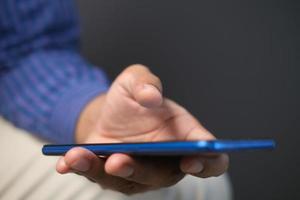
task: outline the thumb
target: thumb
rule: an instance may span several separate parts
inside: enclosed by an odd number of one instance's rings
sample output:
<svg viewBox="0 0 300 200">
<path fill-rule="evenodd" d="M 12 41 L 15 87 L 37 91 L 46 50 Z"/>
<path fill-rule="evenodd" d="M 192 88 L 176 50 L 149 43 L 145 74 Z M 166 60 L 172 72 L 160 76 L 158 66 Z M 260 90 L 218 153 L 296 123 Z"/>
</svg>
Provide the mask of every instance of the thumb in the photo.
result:
<svg viewBox="0 0 300 200">
<path fill-rule="evenodd" d="M 128 95 L 141 105 L 145 107 L 150 108 L 157 107 L 161 105 L 163 101 L 162 92 L 162 85 L 160 79 L 156 76 L 146 67 L 142 65 L 137 64 L 128 67 L 122 72 L 116 80 L 116 84 L 117 84 L 124 88 Z"/>
</svg>

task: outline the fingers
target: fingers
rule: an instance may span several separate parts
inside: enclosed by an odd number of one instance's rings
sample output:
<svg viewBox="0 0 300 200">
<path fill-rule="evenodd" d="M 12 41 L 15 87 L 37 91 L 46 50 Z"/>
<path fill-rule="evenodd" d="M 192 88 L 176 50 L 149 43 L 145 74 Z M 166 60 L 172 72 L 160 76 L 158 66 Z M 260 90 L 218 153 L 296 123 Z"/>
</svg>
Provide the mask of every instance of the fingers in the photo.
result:
<svg viewBox="0 0 300 200">
<path fill-rule="evenodd" d="M 58 173 L 63 174 L 67 173 L 71 171 L 70 167 L 68 166 L 64 160 L 64 157 L 60 157 L 56 165 L 56 169 Z"/>
<path fill-rule="evenodd" d="M 173 185 L 182 179 L 184 176 L 179 167 L 179 158 L 149 158 L 151 157 L 136 159 L 124 154 L 113 154 L 105 161 L 99 158 L 91 152 L 83 148 L 77 147 L 72 149 L 63 157 L 57 162 L 57 171 L 62 174 L 70 172 L 74 172 L 100 184 L 103 187 L 119 191 L 126 194 L 130 194 Z"/>
<path fill-rule="evenodd" d="M 150 108 L 160 106 L 163 100 L 162 93 L 162 85 L 160 79 L 152 73 L 150 71 L 148 68 L 142 65 L 137 64 L 129 67 L 124 70 L 117 79 L 115 82 L 125 89 L 131 97 L 135 99 L 142 106 Z"/>
<path fill-rule="evenodd" d="M 91 152 L 85 149 L 80 147 L 76 147 L 67 152 L 67 153 L 64 157 L 60 158 L 58 162 L 56 167 L 58 172 L 61 173 L 73 172 L 73 171 L 81 173 L 90 178 L 96 179 L 100 177 L 104 172 L 104 161 Z"/>
<path fill-rule="evenodd" d="M 127 155 L 123 154 L 114 154 L 109 157 L 105 165 L 105 171 L 112 175 L 121 177 L 127 180 L 151 186 L 155 188 L 162 187 L 170 186 L 176 183 L 184 177 L 184 175 L 181 171 L 179 167 L 179 159 L 175 158 L 152 158 L 148 157 L 140 158 L 133 158 Z"/>
<path fill-rule="evenodd" d="M 203 155 L 197 156 L 193 156 L 185 157 L 181 160 L 180 167 L 183 172 L 189 174 L 199 177 L 205 178 L 213 176 L 218 176 L 224 173 L 228 168 L 229 162 L 229 158 L 227 154 L 205 154 Z M 197 123 L 196 128 L 192 129 L 187 135 L 186 140 L 213 140 L 216 138 L 198 122 Z"/>
<path fill-rule="evenodd" d="M 94 182 L 100 183 L 101 187 L 110 189 L 115 190 L 121 192 L 125 194 L 132 194 L 149 190 L 149 186 L 137 183 L 118 177 L 109 175 L 105 172 L 104 168 L 105 160 L 101 159 L 91 152 L 83 148 L 77 147 L 67 152 L 67 153 L 64 157 L 60 158 L 57 164 L 57 171 L 62 174 L 70 172 L 74 172 L 87 178 Z"/>
<path fill-rule="evenodd" d="M 222 174 L 227 170 L 229 162 L 229 158 L 227 154 L 218 154 L 220 155 L 204 156 L 198 156 L 184 157 L 181 162 L 180 167 L 183 172 L 199 177 L 205 178 L 213 176 L 218 176 Z"/>
</svg>

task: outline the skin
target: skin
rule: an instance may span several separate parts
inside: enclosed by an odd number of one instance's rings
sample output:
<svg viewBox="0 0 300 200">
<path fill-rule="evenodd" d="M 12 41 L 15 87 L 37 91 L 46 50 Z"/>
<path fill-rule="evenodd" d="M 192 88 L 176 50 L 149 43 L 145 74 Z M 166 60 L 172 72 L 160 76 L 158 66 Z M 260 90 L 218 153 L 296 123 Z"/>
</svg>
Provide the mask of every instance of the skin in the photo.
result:
<svg viewBox="0 0 300 200">
<path fill-rule="evenodd" d="M 124 70 L 115 80 L 107 93 L 97 97 L 90 102 L 84 109 L 80 115 L 76 129 L 76 142 L 81 143 L 143 142 L 156 141 L 197 140 L 212 140 L 216 138 L 207 130 L 185 109 L 171 100 L 163 97 L 162 92 L 162 86 L 159 78 L 152 74 L 147 67 L 140 65 L 132 65 Z M 128 155 L 117 153 L 107 157 L 98 157 L 91 152 L 85 149 L 76 147 L 70 150 L 65 156 L 61 157 L 57 163 L 57 171 L 62 174 L 72 172 L 88 178 L 92 181 L 98 183 L 101 187 L 121 192 L 128 195 L 143 192 L 173 185 L 179 181 L 187 174 L 203 178 L 222 175 L 228 168 L 229 159 L 226 154 L 209 154 L 194 156 L 166 158 L 138 157 L 132 157 Z"/>
</svg>

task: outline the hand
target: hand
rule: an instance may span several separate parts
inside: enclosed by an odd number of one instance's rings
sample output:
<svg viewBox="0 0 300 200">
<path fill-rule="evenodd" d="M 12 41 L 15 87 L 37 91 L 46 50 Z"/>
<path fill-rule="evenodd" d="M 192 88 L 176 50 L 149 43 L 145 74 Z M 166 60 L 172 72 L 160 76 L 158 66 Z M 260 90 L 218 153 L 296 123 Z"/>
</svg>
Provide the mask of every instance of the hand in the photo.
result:
<svg viewBox="0 0 300 200">
<path fill-rule="evenodd" d="M 116 79 L 107 93 L 100 96 L 91 101 L 82 112 L 76 130 L 76 141 L 79 143 L 97 143 L 130 142 L 169 141 L 182 140 L 214 140 L 214 136 L 210 133 L 185 109 L 169 99 L 163 98 L 162 93 L 162 86 L 160 80 L 145 67 L 140 65 L 134 65 L 124 70 Z M 57 162 L 57 171 L 62 174 L 70 172 L 74 172 L 84 176 L 106 188 L 119 191 L 126 194 L 132 194 L 160 188 L 173 185 L 182 179 L 186 173 L 203 178 L 220 175 L 225 172 L 228 166 L 228 156 L 225 154 L 210 154 L 195 156 L 189 156 L 181 158 L 164 158 L 132 157 L 128 155 L 117 153 L 105 158 L 101 158 L 95 155 L 91 152 L 82 148 L 74 148 Z"/>
</svg>

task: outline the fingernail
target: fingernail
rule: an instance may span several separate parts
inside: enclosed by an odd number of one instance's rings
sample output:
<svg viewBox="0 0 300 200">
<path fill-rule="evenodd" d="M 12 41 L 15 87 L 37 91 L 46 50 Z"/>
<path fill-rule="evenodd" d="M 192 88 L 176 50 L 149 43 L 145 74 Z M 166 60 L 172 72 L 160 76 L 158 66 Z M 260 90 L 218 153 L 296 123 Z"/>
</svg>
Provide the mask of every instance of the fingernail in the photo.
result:
<svg viewBox="0 0 300 200">
<path fill-rule="evenodd" d="M 134 170 L 132 167 L 128 166 L 125 166 L 123 167 L 118 171 L 115 173 L 115 175 L 121 177 L 125 178 L 131 176 L 133 174 Z"/>
<path fill-rule="evenodd" d="M 90 168 L 90 163 L 87 159 L 83 158 L 80 158 L 82 159 L 79 159 L 73 163 L 71 164 L 71 168 L 78 171 L 83 172 L 85 172 L 89 170 Z"/>
<path fill-rule="evenodd" d="M 197 160 L 198 161 L 194 160 L 196 161 L 193 161 L 189 167 L 187 167 L 186 172 L 189 173 L 193 174 L 196 173 L 200 173 L 204 168 L 203 164 L 201 163 L 203 162 L 201 162 Z"/>
</svg>

